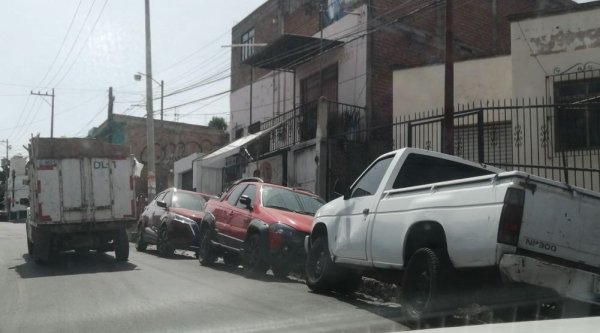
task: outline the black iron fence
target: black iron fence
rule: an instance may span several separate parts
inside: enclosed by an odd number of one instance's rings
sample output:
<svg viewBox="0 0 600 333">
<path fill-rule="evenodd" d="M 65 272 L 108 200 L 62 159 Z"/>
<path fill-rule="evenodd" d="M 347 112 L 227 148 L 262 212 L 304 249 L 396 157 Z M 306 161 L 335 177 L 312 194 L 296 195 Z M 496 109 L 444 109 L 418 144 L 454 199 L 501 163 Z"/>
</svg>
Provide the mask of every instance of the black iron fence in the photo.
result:
<svg viewBox="0 0 600 333">
<path fill-rule="evenodd" d="M 530 100 L 491 102 L 461 107 L 454 117 L 454 154 L 466 159 L 495 166 L 507 170 L 520 170 L 536 175 L 597 191 L 600 190 L 600 104 L 593 99 L 587 99 L 581 102 L 565 104 L 554 104 L 549 100 Z M 380 155 L 378 148 L 390 142 L 379 142 L 377 132 L 393 132 L 392 145 L 394 149 L 412 147 L 441 152 L 443 136 L 443 111 L 439 110 L 415 116 L 404 116 L 392 125 L 363 129 L 349 133 L 333 135 L 329 138 L 330 146 L 328 184 L 328 196 L 332 197 L 335 183 L 341 181 L 346 183 L 352 182 L 373 159 L 373 151 Z M 360 137 L 369 138 L 366 143 L 351 141 L 347 137 Z"/>
</svg>

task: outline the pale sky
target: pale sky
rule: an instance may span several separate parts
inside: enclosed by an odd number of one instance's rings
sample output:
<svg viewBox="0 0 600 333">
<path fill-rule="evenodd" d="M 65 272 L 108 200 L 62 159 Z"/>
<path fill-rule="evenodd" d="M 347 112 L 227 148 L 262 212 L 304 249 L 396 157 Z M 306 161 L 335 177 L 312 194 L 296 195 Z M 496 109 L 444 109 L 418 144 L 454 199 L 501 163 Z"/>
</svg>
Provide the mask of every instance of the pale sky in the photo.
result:
<svg viewBox="0 0 600 333">
<path fill-rule="evenodd" d="M 107 119 L 108 86 L 113 86 L 116 99 L 115 113 L 144 116 L 146 108 L 132 105 L 144 103 L 145 81 L 133 81 L 135 72 L 145 72 L 144 0 L 0 0 L 0 46 L 0 140 L 8 139 L 12 148 L 8 154 L 26 153 L 23 147 L 31 135 L 50 136 L 50 99 L 30 95 L 31 90 L 45 92 L 55 88 L 55 107 L 54 136 L 85 136 L 90 129 Z M 266 0 L 151 0 L 153 78 L 165 81 L 165 94 L 196 83 L 218 81 L 187 92 L 165 98 L 165 108 L 210 96 L 229 89 L 230 49 L 221 46 L 231 44 L 231 28 Z M 206 125 L 214 114 L 229 120 L 229 94 L 178 108 L 179 121 Z M 174 120 L 175 109 L 165 111 L 165 120 Z M 154 85 L 154 97 L 160 97 L 159 85 Z M 5 157 L 5 146 L 0 143 L 0 156 Z M 155 101 L 154 111 L 160 110 L 160 101 Z"/>
<path fill-rule="evenodd" d="M 23 147 L 31 135 L 50 136 L 50 99 L 30 95 L 30 91 L 50 92 L 55 87 L 55 106 L 54 137 L 85 136 L 90 129 L 102 123 L 107 117 L 107 88 L 113 85 L 116 98 L 115 113 L 143 116 L 146 110 L 138 105 L 144 102 L 145 83 L 134 81 L 133 76 L 136 72 L 145 72 L 144 19 L 144 0 L 0 0 L 0 46 L 0 140 L 9 140 L 11 147 L 10 156 L 27 153 Z M 181 122 L 206 125 L 215 114 L 229 120 L 229 94 L 206 98 L 229 89 L 230 49 L 221 47 L 231 43 L 231 27 L 267 0 L 151 0 L 153 75 L 156 80 L 165 82 L 165 94 L 198 83 L 203 84 L 199 88 L 165 98 L 165 108 L 200 99 L 207 99 L 185 106 L 165 111 L 165 120 L 174 120 L 177 112 Z M 161 96 L 158 86 L 154 85 L 154 97 Z M 5 157 L 5 146 L 0 143 L 0 156 Z M 159 110 L 161 104 L 156 100 L 154 110 Z"/>
</svg>

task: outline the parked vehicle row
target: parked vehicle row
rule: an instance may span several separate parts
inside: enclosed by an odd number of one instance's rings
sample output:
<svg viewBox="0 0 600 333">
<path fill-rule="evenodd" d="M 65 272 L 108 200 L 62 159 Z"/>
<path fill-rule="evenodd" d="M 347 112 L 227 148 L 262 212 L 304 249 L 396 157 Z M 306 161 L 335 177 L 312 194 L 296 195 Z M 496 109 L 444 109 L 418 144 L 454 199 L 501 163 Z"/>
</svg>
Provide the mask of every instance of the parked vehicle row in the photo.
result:
<svg viewBox="0 0 600 333">
<path fill-rule="evenodd" d="M 305 273 L 307 287 L 316 292 L 350 292 L 356 289 L 365 275 L 381 278 L 400 284 L 402 308 L 406 317 L 417 320 L 428 313 L 459 305 L 448 294 L 459 280 L 481 283 L 480 273 L 485 273 L 494 281 L 519 282 L 553 290 L 561 296 L 600 305 L 600 226 L 595 219 L 600 213 L 600 194 L 520 172 L 509 172 L 435 152 L 406 148 L 385 154 L 376 159 L 348 189 L 339 188 L 340 197 L 328 203 L 308 191 L 264 183 L 258 178 L 241 179 L 219 198 L 205 198 L 201 194 L 173 189 L 161 192 L 144 211 L 139 226 L 138 250 L 144 250 L 148 243 L 157 244 L 160 254 L 170 255 L 175 248 L 195 249 L 200 264 L 211 267 L 221 256 L 226 265 L 241 266 L 247 276 L 257 277 L 271 270 L 275 276 L 282 277 L 293 271 Z"/>
</svg>

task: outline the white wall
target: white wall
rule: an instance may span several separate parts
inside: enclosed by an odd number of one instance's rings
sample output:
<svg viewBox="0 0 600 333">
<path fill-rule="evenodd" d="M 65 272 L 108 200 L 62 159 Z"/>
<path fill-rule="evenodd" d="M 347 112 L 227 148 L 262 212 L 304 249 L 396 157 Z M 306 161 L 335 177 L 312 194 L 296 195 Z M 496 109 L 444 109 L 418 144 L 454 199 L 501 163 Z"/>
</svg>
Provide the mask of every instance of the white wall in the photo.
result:
<svg viewBox="0 0 600 333">
<path fill-rule="evenodd" d="M 512 94 L 511 60 L 510 56 L 496 57 L 472 60 L 455 63 L 455 89 L 454 93 L 455 105 L 458 105 L 488 100 L 510 99 Z M 413 116 L 417 113 L 444 108 L 444 64 L 393 71 L 393 80 L 393 113 L 394 119 L 409 115 Z"/>
<path fill-rule="evenodd" d="M 319 69 L 338 63 L 338 102 L 362 106 L 366 106 L 366 93 L 367 51 L 366 36 L 353 40 L 358 35 L 353 35 L 346 38 L 342 37 L 365 29 L 366 21 L 366 6 L 361 6 L 338 21 L 325 28 L 323 32 L 323 38 L 340 39 L 347 42 L 344 46 L 328 52 L 320 59 L 315 59 L 298 67 L 296 74 L 296 94 L 294 95 L 294 74 L 284 72 L 272 72 L 260 78 L 255 78 L 252 91 L 252 123 L 267 120 L 292 109 L 295 95 L 297 106 L 300 100 L 300 81 L 305 78 L 317 73 Z M 230 97 L 231 113 L 230 119 L 231 141 L 235 138 L 234 130 L 236 125 L 246 127 L 250 124 L 250 86 L 247 85 L 231 93 Z M 319 38 L 321 33 L 316 33 L 313 37 Z"/>
<path fill-rule="evenodd" d="M 198 160 L 203 156 L 207 154 L 203 153 L 193 153 L 193 154 L 174 162 L 174 186 L 177 188 L 182 188 L 182 174 L 189 171 L 193 169 L 193 161 Z M 196 168 L 193 171 L 193 184 L 197 184 L 197 179 L 198 177 Z"/>
<path fill-rule="evenodd" d="M 511 46 L 512 60 L 513 94 L 515 98 L 546 97 L 546 76 L 563 72 L 573 66 L 591 61 L 600 63 L 600 8 L 563 14 L 530 19 L 511 23 Z M 552 85 L 548 85 L 548 95 L 553 96 Z"/>
</svg>

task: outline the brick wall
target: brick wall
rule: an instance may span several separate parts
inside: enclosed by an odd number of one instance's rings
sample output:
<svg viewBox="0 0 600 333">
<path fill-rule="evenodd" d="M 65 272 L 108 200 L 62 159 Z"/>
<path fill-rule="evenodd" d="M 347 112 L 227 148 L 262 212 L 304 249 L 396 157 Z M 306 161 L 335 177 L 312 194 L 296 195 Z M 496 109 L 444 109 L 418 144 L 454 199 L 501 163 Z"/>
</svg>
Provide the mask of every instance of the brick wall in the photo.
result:
<svg viewBox="0 0 600 333">
<path fill-rule="evenodd" d="M 155 120 L 155 143 L 157 192 L 172 186 L 173 176 L 171 172 L 174 166 L 174 162 L 195 152 L 209 153 L 224 145 L 229 141 L 226 133 L 218 129 L 204 126 L 166 121 Z M 130 147 L 132 154 L 142 163 L 147 164 L 147 135 L 145 118 L 119 115 L 113 115 L 113 122 L 119 125 L 112 127 L 116 130 L 123 133 L 116 133 L 125 140 L 119 143 Z M 146 168 L 143 168 L 142 176 L 136 183 L 136 194 L 147 194 Z M 92 136 L 100 139 L 108 138 L 107 124 L 106 122 L 95 131 L 102 134 Z"/>
<path fill-rule="evenodd" d="M 433 9 L 424 10 L 415 15 L 409 15 L 427 2 L 412 2 L 407 6 L 396 0 L 372 0 L 373 7 L 371 12 L 372 24 L 385 23 L 399 17 L 399 22 L 382 28 L 370 36 L 372 45 L 371 56 L 371 92 L 372 126 L 392 122 L 392 102 L 393 68 L 414 67 L 443 62 L 445 53 L 445 9 L 443 5 Z M 567 1 L 525 0 L 497 0 L 497 20 L 493 19 L 492 0 L 455 0 L 454 7 L 455 61 L 510 53 L 510 25 L 506 16 L 516 13 L 536 10 L 550 6 L 562 6 L 571 2 Z M 394 10 L 391 15 L 381 15 L 389 12 Z M 497 36 L 495 44 L 493 35 Z"/>
</svg>

